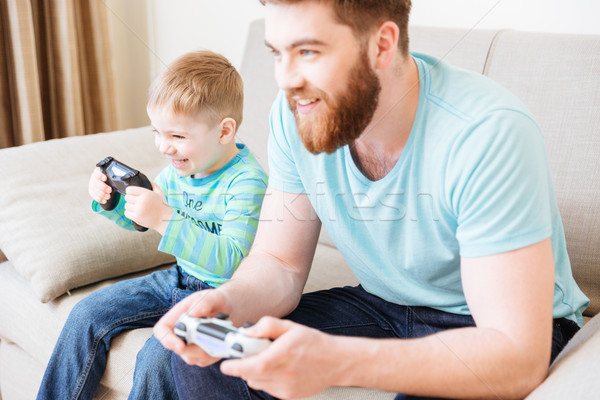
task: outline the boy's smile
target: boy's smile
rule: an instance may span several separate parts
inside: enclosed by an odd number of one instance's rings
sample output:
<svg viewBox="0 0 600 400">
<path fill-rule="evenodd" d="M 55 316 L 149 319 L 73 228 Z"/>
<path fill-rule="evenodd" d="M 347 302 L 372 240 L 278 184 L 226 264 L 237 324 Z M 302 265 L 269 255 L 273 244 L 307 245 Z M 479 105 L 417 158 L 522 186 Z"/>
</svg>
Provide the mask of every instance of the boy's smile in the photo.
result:
<svg viewBox="0 0 600 400">
<path fill-rule="evenodd" d="M 207 123 L 212 119 L 202 115 L 195 118 L 180 114 L 174 114 L 160 108 L 147 109 L 155 136 L 155 144 L 158 149 L 170 162 L 180 176 L 196 178 L 207 176 L 223 167 L 238 152 L 234 142 L 223 143 L 219 124 L 212 126 Z"/>
</svg>

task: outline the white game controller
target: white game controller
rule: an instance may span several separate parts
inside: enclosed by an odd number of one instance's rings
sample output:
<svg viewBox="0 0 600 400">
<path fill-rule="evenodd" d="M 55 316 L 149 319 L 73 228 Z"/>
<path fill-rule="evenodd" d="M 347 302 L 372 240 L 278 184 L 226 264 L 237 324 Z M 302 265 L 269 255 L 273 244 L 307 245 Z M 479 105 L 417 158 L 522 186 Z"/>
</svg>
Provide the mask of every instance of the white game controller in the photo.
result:
<svg viewBox="0 0 600 400">
<path fill-rule="evenodd" d="M 174 329 L 174 334 L 189 344 L 194 344 L 201 348 L 212 357 L 219 358 L 241 358 L 255 355 L 266 349 L 272 341 L 268 339 L 256 338 L 248 336 L 244 333 L 244 328 L 237 328 L 227 319 L 229 315 L 223 314 L 217 314 L 217 318 L 196 318 L 192 317 L 187 314 L 183 314 L 177 322 Z"/>
</svg>

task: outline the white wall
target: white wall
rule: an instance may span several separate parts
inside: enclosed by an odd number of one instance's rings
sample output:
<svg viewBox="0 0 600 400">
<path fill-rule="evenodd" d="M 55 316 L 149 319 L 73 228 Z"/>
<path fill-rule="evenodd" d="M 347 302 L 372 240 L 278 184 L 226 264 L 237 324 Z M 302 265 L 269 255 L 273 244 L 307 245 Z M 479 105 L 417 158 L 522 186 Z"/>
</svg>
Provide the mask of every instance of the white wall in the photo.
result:
<svg viewBox="0 0 600 400">
<path fill-rule="evenodd" d="M 122 108 L 122 127 L 144 126 L 147 122 L 144 108 L 145 100 L 145 91 L 151 79 L 176 57 L 188 51 L 199 49 L 209 49 L 225 55 L 236 67 L 240 68 L 249 22 L 263 17 L 264 11 L 258 0 L 108 0 L 107 5 L 110 9 L 112 28 L 118 49 L 116 64 L 120 82 L 120 104 Z M 412 24 L 418 25 L 489 29 L 503 28 L 534 31 L 600 34 L 600 0 L 413 0 Z"/>
<path fill-rule="evenodd" d="M 600 1 L 595 0 L 413 0 L 412 24 L 438 26 L 473 28 L 505 28 L 535 31 L 600 34 Z M 234 65 L 239 66 L 243 53 L 245 37 L 249 22 L 263 16 L 263 6 L 256 0 L 149 0 L 154 17 L 151 28 L 154 36 L 154 47 L 158 56 L 159 70 L 161 64 L 167 63 L 181 53 L 198 48 L 205 48 L 220 52 L 230 59 Z"/>
<path fill-rule="evenodd" d="M 256 0 L 149 0 L 149 6 L 153 15 L 151 38 L 152 45 L 155 51 L 152 60 L 152 75 L 155 75 L 178 56 L 186 52 L 199 49 L 207 49 L 221 53 L 231 61 L 233 65 L 239 69 L 246 40 L 246 32 L 251 21 L 263 17 L 264 7 Z"/>
<path fill-rule="evenodd" d="M 595 0 L 450 0 L 413 0 L 413 10 L 411 16 L 411 23 L 418 25 L 489 29 L 504 28 L 531 31 L 570 33 L 600 34 L 600 2 Z"/>
</svg>

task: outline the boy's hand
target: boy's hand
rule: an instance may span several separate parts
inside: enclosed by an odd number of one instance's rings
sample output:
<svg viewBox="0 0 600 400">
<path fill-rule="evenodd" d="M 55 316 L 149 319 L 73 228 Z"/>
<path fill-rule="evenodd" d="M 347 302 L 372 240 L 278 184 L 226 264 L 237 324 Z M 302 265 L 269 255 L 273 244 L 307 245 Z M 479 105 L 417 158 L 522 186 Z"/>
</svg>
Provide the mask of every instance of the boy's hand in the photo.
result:
<svg viewBox="0 0 600 400">
<path fill-rule="evenodd" d="M 173 214 L 173 210 L 167 204 L 164 194 L 156 184 L 152 183 L 153 191 L 141 187 L 135 186 L 127 186 L 125 200 L 125 216 L 135 222 L 139 225 L 153 229 L 163 235 Z"/>
<path fill-rule="evenodd" d="M 101 172 L 100 168 L 96 167 L 92 173 L 89 183 L 88 189 L 89 193 L 93 200 L 101 204 L 105 204 L 109 199 L 111 195 L 112 188 L 105 183 L 107 179 L 106 175 Z"/>
</svg>

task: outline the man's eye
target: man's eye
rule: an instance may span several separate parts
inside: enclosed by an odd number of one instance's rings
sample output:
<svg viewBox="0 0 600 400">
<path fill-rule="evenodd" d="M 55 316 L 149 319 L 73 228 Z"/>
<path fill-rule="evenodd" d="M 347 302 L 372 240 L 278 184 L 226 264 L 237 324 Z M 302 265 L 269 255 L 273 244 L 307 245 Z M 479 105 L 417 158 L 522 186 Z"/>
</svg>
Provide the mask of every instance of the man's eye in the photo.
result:
<svg viewBox="0 0 600 400">
<path fill-rule="evenodd" d="M 313 50 L 309 50 L 303 49 L 304 50 L 300 50 L 300 55 L 304 57 L 307 57 L 315 55 L 317 53 Z"/>
<path fill-rule="evenodd" d="M 277 59 L 281 57 L 281 55 L 279 51 L 272 49 L 271 48 L 270 52 L 273 57 Z"/>
</svg>

